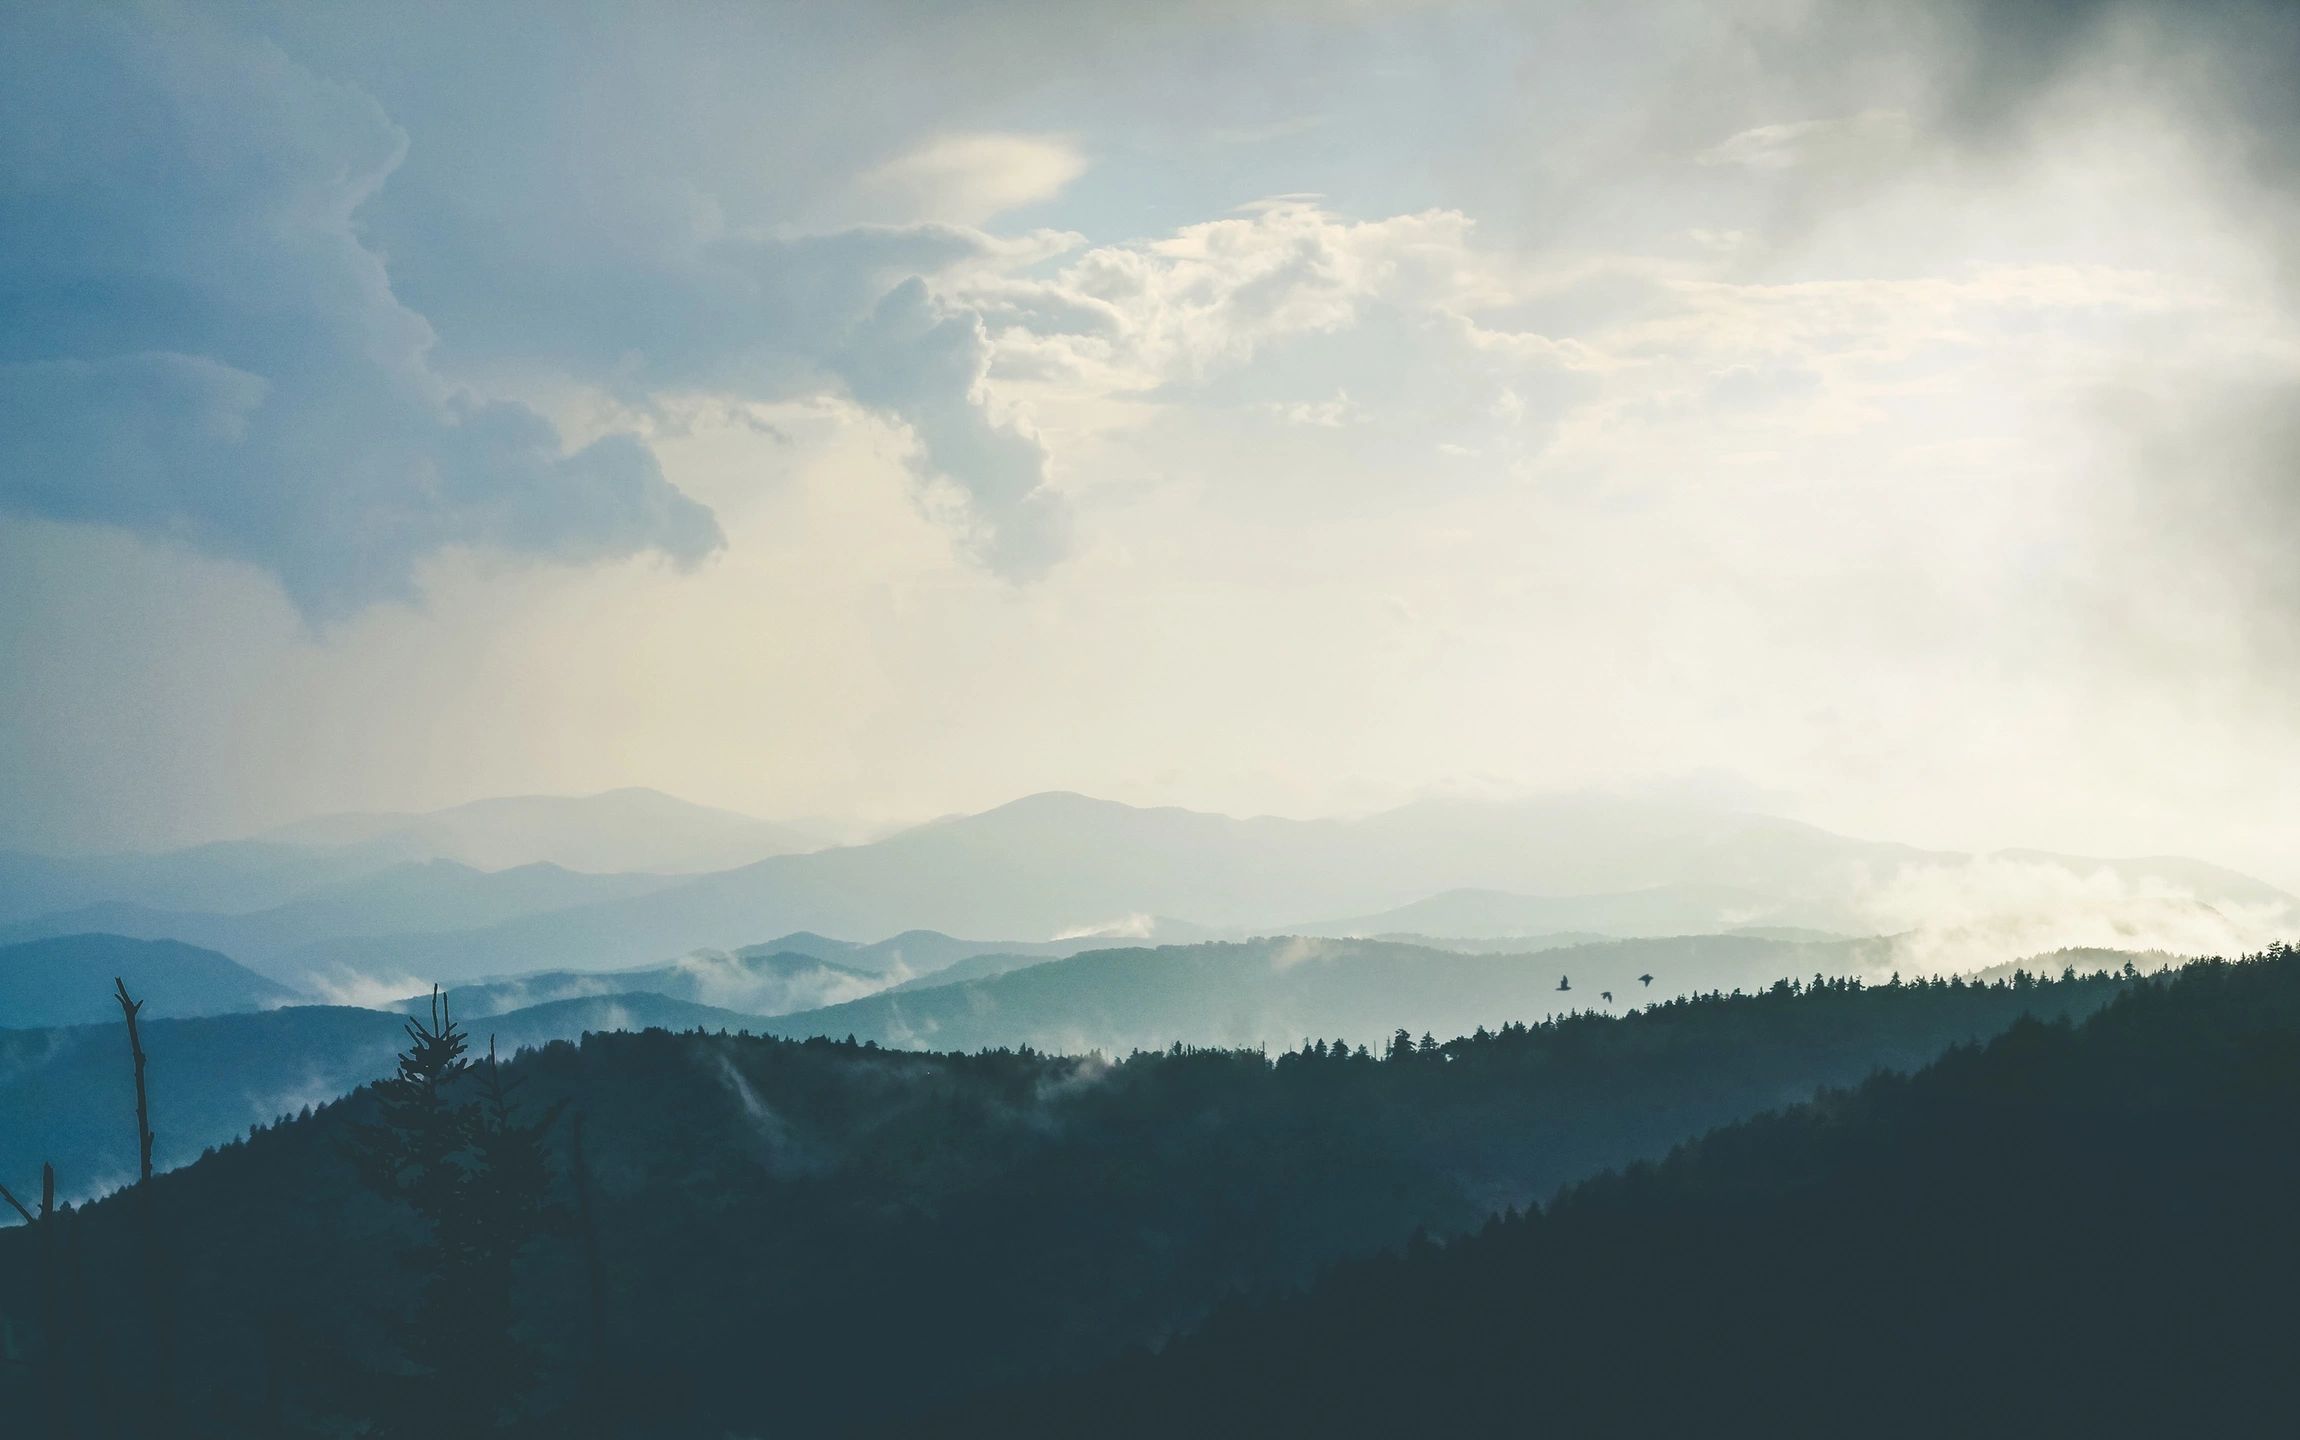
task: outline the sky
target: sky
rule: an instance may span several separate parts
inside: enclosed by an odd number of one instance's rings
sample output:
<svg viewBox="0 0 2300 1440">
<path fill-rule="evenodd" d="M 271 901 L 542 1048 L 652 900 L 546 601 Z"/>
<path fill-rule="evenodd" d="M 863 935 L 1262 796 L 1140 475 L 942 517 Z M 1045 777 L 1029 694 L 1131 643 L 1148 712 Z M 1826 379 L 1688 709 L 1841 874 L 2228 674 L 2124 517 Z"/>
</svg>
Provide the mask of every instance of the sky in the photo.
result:
<svg viewBox="0 0 2300 1440">
<path fill-rule="evenodd" d="M 2300 887 L 2300 573 L 2289 544 L 2300 516 L 2300 7 L 2267 3 L 1385 3 L 313 6 L 8 6 L 0 26 L 0 846 L 77 850 L 188 843 L 320 813 L 643 785 L 764 815 L 892 824 L 1054 789 L 1240 813 L 1355 813 L 1429 794 L 1661 786 L 1923 845 L 2200 853 Z"/>
</svg>

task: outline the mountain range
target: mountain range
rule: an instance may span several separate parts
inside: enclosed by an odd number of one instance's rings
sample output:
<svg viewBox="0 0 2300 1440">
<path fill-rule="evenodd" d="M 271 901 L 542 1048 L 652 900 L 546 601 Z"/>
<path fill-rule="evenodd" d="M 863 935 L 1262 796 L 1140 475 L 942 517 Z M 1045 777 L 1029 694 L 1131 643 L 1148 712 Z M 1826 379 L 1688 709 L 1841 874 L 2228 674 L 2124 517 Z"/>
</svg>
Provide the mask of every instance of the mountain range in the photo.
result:
<svg viewBox="0 0 2300 1440">
<path fill-rule="evenodd" d="M 2030 857 L 1992 872 L 1977 901 L 1957 890 L 1973 857 L 1853 839 L 1770 817 L 1585 797 L 1502 803 L 1430 802 L 1355 820 L 1238 819 L 1178 810 L 1145 810 L 1056 793 L 917 828 L 871 844 L 783 856 L 633 894 L 532 913 L 465 930 L 319 940 L 266 963 L 279 976 L 393 972 L 449 981 L 542 968 L 620 968 L 698 949 L 732 949 L 781 930 L 874 934 L 922 927 L 957 935 L 1197 938 L 1212 934 L 1598 930 L 1617 935 L 1701 934 L 1750 925 L 1788 925 L 1859 934 L 1920 922 L 1943 889 L 1975 944 L 2033 948 L 2160 938 L 2190 950 L 2242 948 L 2264 915 L 2292 914 L 2293 901 L 2260 882 L 2201 863 Z M 1975 903 L 2008 905 L 2004 873 L 2068 908 L 2084 933 L 2050 934 L 2056 917 L 2017 916 L 2017 942 L 1987 929 L 2001 917 L 1971 910 Z"/>
<path fill-rule="evenodd" d="M 317 848 L 358 848 L 411 860 L 448 859 L 484 871 L 543 864 L 584 872 L 694 873 L 733 868 L 770 856 L 819 848 L 827 841 L 819 833 L 715 807 L 697 805 L 648 788 L 630 787 L 579 797 L 541 795 L 491 798 L 426 813 L 364 812 L 316 817 L 275 828 L 256 838 L 274 843 Z"/>
<path fill-rule="evenodd" d="M 1535 936 L 1924 931 L 1934 943 L 1924 967 L 1952 971 L 2067 945 L 2230 952 L 2263 941 L 2300 913 L 2300 902 L 2250 877 L 2183 857 L 2101 860 L 2024 851 L 1981 857 L 1843 837 L 1799 822 L 1694 804 L 1588 795 L 1486 801 L 1432 800 L 1353 819 L 1297 820 L 1138 808 L 1056 792 L 916 827 L 871 843 L 775 854 L 708 873 L 584 872 L 546 858 L 661 858 L 677 832 L 694 856 L 731 834 L 764 846 L 771 838 L 721 813 L 641 791 L 575 800 L 490 802 L 426 817 L 348 817 L 171 856 L 0 863 L 1 940 L 101 930 L 213 947 L 299 991 L 365 998 L 547 970 L 603 971 L 665 965 L 696 951 L 736 952 L 768 934 L 895 935 L 870 955 L 825 956 L 904 981 L 941 967 L 953 944 L 977 954 L 1284 934 L 1429 937 L 1457 943 Z M 407 856 L 420 845 L 524 863 L 488 871 L 447 855 Z M 903 941 L 904 931 L 1007 939 Z M 634 840 L 613 857 L 603 837 L 627 825 Z M 67 894 L 78 903 L 23 911 Z"/>
</svg>

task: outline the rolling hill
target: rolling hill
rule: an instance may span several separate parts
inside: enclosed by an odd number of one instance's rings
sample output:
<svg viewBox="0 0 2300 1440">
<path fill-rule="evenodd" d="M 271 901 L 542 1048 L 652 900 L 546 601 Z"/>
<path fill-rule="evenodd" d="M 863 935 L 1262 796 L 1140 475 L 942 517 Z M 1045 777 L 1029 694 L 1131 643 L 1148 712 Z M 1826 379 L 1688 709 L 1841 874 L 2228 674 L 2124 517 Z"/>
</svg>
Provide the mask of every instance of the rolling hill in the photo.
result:
<svg viewBox="0 0 2300 1440">
<path fill-rule="evenodd" d="M 584 1250 L 569 1233 L 539 1239 L 521 1275 L 521 1330 L 544 1356 L 543 1391 L 573 1406 L 533 1417 L 548 1434 L 592 1423 L 660 1437 L 855 1431 L 998 1384 L 1094 1363 L 1199 1319 L 1226 1294 L 1268 1295 L 1307 1281 L 1330 1262 L 1400 1244 L 1418 1227 L 1453 1235 L 1601 1169 L 1659 1156 L 1699 1132 L 1998 1032 L 2021 1015 L 2087 1015 L 2125 987 L 2117 976 L 2038 985 L 2027 978 L 1999 986 L 1802 987 L 1517 1028 L 1381 1060 L 1343 1053 L 1161 1050 L 1113 1064 L 1008 1051 L 969 1056 L 906 1054 L 831 1042 L 653 1032 L 604 1035 L 523 1055 L 511 1068 L 526 1107 L 568 1102 L 582 1118 L 600 1250 L 605 1347 L 589 1347 Z M 185 1293 L 200 1296 L 199 1324 L 181 1329 L 172 1412 L 224 1433 L 257 1433 L 267 1404 L 293 1418 L 355 1415 L 373 1366 L 389 1362 L 388 1314 L 405 1298 L 404 1225 L 353 1185 L 343 1139 L 366 1105 L 355 1097 L 161 1178 L 149 1194 L 164 1224 L 199 1238 L 172 1255 Z M 72 1393 L 142 1404 L 151 1370 L 110 1364 L 141 1331 L 134 1206 L 113 1199 L 74 1217 L 86 1300 Z M 27 1297 L 38 1250 L 21 1230 L 0 1230 L 0 1323 Z M 264 1350 L 262 1316 L 287 1319 Z M 552 1165 L 568 1173 L 563 1126 Z"/>
<path fill-rule="evenodd" d="M 256 1013 L 189 1019 L 148 1019 L 139 1026 L 148 1058 L 155 1165 L 163 1171 L 191 1163 L 209 1148 L 310 1106 L 322 1106 L 389 1072 L 405 1040 L 404 1015 L 351 1007 L 293 1006 Z M 134 1081 L 116 1011 L 111 1023 L 0 1032 L 0 1161 L 0 1181 L 21 1194 L 45 1162 L 54 1163 L 66 1199 L 97 1195 L 135 1177 Z M 755 1024 L 750 1016 L 653 995 L 613 994 L 562 1000 L 475 1020 L 471 1031 L 481 1052 L 492 1036 L 504 1053 L 605 1029 L 738 1029 Z"/>
<path fill-rule="evenodd" d="M 544 971 L 503 980 L 452 987 L 445 992 L 454 1016 L 470 1021 L 553 1002 L 611 995 L 643 994 L 740 1013 L 747 1020 L 820 1007 L 878 991 L 889 983 L 883 975 L 797 952 L 760 953 L 755 949 L 734 953 L 698 952 L 667 965 L 615 972 Z M 410 1015 L 424 1012 L 429 996 L 414 996 L 390 1007 Z"/>
<path fill-rule="evenodd" d="M 1710 1433 L 1720 1423 L 1762 1434 L 2270 1434 L 2287 1427 L 2300 1387 L 2290 1360 L 2300 1249 L 2290 1218 L 2300 1194 L 2300 1152 L 2287 1142 L 2300 1099 L 2300 952 L 2280 950 L 2247 962 L 2196 965 L 2136 988 L 2077 1027 L 2024 1020 L 1985 1048 L 1955 1051 L 1914 1077 L 1890 1077 L 1706 1137 L 1660 1164 L 1577 1186 L 1546 1208 L 1443 1247 L 1421 1242 L 1389 1260 L 1346 1267 L 1306 1294 L 1232 1309 L 1192 1334 L 1079 1381 L 1032 1387 L 919 1424 L 928 1431 L 996 1434 L 1011 1426 L 1165 1436 L 1214 1416 L 1243 1433 L 1513 1432 L 1531 1425 L 1584 1436 Z M 1625 1370 L 1668 1383 L 1623 1384 Z"/>
<path fill-rule="evenodd" d="M 114 978 L 123 980 L 151 1019 L 212 1015 L 276 1007 L 302 999 L 297 993 L 239 965 L 222 954 L 169 940 L 146 940 L 107 934 L 76 934 L 0 946 L 0 1028 L 16 1029 L 97 1023 L 119 1017 L 112 995 Z"/>
<path fill-rule="evenodd" d="M 1743 936 L 1691 936 L 1593 943 L 1526 954 L 1469 953 L 1386 941 L 1285 937 L 1197 945 L 1087 951 L 1057 963 L 986 958 L 987 976 L 934 978 L 835 1006 L 777 1017 L 761 1024 L 767 1034 L 860 1038 L 888 1047 L 960 1050 L 1023 1045 L 1055 1053 L 1116 1053 L 1183 1044 L 1288 1048 L 1310 1037 L 1377 1045 L 1396 1028 L 1446 1035 L 1585 1010 L 1616 1013 L 1684 993 L 1761 988 L 1787 975 L 1870 974 L 1891 951 L 1885 941 L 1798 943 Z"/>
</svg>

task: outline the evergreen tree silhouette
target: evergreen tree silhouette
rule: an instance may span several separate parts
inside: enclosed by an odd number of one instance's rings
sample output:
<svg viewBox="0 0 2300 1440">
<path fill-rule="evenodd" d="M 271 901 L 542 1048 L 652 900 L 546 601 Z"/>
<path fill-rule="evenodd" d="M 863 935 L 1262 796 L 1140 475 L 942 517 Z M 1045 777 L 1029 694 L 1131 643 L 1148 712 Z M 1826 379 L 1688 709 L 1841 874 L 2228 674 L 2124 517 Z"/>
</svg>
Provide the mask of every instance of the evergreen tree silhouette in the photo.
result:
<svg viewBox="0 0 2300 1440">
<path fill-rule="evenodd" d="M 378 1119 L 355 1130 L 352 1156 L 367 1187 L 413 1211 L 423 1235 L 401 1258 L 419 1282 L 413 1313 L 401 1327 L 401 1347 L 409 1368 L 384 1387 L 381 1421 L 386 1436 L 438 1437 L 489 1433 L 509 1426 L 534 1375 L 534 1359 L 514 1334 L 514 1263 L 540 1233 L 548 1217 L 549 1172 L 541 1139 L 558 1114 L 556 1108 L 534 1123 L 517 1120 L 491 1045 L 484 1069 L 468 1057 L 468 1041 L 435 988 L 429 1017 L 407 1022 L 408 1045 L 393 1075 L 375 1086 Z"/>
</svg>

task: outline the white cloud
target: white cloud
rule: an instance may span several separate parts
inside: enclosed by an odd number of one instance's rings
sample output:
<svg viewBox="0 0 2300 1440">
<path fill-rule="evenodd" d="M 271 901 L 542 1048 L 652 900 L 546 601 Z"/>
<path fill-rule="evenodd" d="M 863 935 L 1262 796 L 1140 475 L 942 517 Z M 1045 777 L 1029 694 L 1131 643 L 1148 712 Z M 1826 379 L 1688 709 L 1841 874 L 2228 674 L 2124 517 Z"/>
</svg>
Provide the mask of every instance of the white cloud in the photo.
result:
<svg viewBox="0 0 2300 1440">
<path fill-rule="evenodd" d="M 2105 867 L 2087 871 L 2051 862 L 1985 856 L 1964 864 L 1904 867 L 1856 901 L 1874 931 L 1897 937 L 1888 967 L 1915 974 L 1952 974 L 2070 947 L 2163 952 L 2184 956 L 2245 953 L 2284 935 L 2295 918 L 2280 904 L 2206 906 L 2186 887 L 2154 877 L 2129 878 Z"/>
<path fill-rule="evenodd" d="M 1245 206 L 1237 216 L 1184 227 L 1165 237 L 1086 250 L 1047 281 L 1006 280 L 956 288 L 955 295 L 983 315 L 994 343 L 994 369 L 1059 377 L 1078 389 L 1111 392 L 1196 380 L 1249 361 L 1266 345 L 1288 337 L 1342 332 L 1373 299 L 1412 303 L 1449 299 L 1464 289 L 1471 222 L 1458 212 L 1435 211 L 1367 221 L 1346 220 L 1299 196 Z"/>
<path fill-rule="evenodd" d="M 1914 139 L 1913 123 L 1907 114 L 1890 110 L 1874 110 L 1848 116 L 1766 124 L 1739 131 L 1700 153 L 1696 158 L 1702 165 L 1739 167 L 1760 171 L 1779 171 L 1820 165 L 1871 168 L 1891 163 L 1909 150 Z"/>
<path fill-rule="evenodd" d="M 853 203 L 860 219 L 900 222 L 933 221 L 977 226 L 1009 211 L 1055 198 L 1087 169 L 1087 160 L 1074 141 L 1063 137 L 989 133 L 941 136 L 862 175 L 855 182 Z"/>
</svg>

